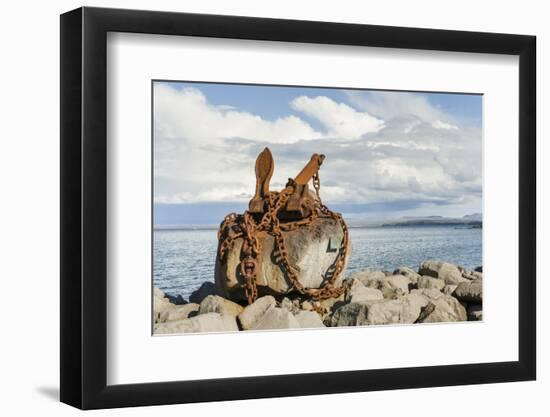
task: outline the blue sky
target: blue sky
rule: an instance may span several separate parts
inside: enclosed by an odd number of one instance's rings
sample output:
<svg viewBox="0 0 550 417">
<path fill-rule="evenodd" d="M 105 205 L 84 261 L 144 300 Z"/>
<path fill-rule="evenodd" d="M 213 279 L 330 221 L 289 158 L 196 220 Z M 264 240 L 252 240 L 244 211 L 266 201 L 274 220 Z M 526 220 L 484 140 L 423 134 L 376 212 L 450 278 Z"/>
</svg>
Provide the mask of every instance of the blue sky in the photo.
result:
<svg viewBox="0 0 550 417">
<path fill-rule="evenodd" d="M 338 102 L 342 102 L 352 105 L 348 95 L 352 93 L 357 93 L 369 96 L 373 90 L 367 90 L 299 87 L 232 84 L 204 83 L 164 82 L 164 84 L 178 90 L 190 87 L 198 88 L 208 99 L 210 104 L 220 106 L 229 105 L 239 109 L 260 115 L 266 119 L 271 120 L 291 114 L 301 117 L 301 114 L 289 107 L 289 103 L 296 97 L 301 95 L 314 96 L 326 96 Z M 482 101 L 482 96 L 477 94 L 419 93 L 414 94 L 427 100 L 430 104 L 460 121 L 464 125 L 481 127 Z M 305 116 L 312 125 L 320 127 L 318 120 Z"/>
<path fill-rule="evenodd" d="M 288 177 L 293 177 L 314 152 L 327 154 L 327 159 L 321 170 L 322 196 L 328 205 L 351 219 L 395 218 L 404 215 L 441 215 L 458 216 L 481 211 L 481 150 L 482 96 L 478 95 L 293 87 L 172 82 L 154 82 L 154 178 L 155 224 L 217 224 L 228 211 L 242 211 L 254 190 L 254 158 L 265 146 L 269 146 L 275 157 L 275 173 L 272 180 L 272 189 L 281 189 Z"/>
</svg>

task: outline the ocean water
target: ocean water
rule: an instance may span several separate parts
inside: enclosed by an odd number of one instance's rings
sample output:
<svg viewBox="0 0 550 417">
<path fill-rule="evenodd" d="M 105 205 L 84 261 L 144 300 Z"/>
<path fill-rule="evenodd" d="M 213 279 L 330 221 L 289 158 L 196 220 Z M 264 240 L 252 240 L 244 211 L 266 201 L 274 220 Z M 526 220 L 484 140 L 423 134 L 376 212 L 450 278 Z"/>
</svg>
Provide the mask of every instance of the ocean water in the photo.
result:
<svg viewBox="0 0 550 417">
<path fill-rule="evenodd" d="M 469 270 L 482 265 L 482 229 L 476 229 L 460 226 L 410 226 L 370 228 L 350 228 L 352 251 L 345 275 L 365 269 L 394 271 L 397 267 L 407 266 L 415 270 L 423 260 L 440 260 L 463 266 Z M 167 292 L 182 295 L 185 299 L 205 281 L 214 281 L 214 266 L 217 243 L 216 230 L 154 230 L 154 267 L 153 275 L 154 285 Z"/>
</svg>

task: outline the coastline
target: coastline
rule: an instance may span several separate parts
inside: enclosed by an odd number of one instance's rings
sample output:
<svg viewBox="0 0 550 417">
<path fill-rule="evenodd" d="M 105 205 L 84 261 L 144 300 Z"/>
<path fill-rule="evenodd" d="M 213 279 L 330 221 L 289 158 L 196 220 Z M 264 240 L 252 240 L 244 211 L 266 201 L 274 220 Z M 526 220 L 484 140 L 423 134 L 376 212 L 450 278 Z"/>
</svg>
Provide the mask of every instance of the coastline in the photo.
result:
<svg viewBox="0 0 550 417">
<path fill-rule="evenodd" d="M 315 301 L 296 293 L 265 295 L 259 298 L 251 305 L 240 304 L 220 293 L 214 282 L 206 281 L 185 300 L 180 294 L 166 294 L 158 288 L 154 287 L 153 309 L 154 334 L 172 334 L 303 328 L 310 328 L 446 322 L 479 321 L 483 319 L 482 308 L 482 266 L 470 270 L 447 262 L 430 260 L 421 262 L 416 271 L 407 267 L 399 267 L 392 272 L 363 270 L 352 274 L 343 281 L 345 292 L 338 298 Z"/>
</svg>

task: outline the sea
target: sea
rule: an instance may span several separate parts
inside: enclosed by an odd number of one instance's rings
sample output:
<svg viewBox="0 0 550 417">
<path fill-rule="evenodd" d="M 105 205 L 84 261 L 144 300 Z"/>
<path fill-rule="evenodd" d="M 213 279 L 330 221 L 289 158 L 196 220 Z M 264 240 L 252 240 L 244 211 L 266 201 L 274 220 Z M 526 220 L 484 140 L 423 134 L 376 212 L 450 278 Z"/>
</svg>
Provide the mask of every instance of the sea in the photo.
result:
<svg viewBox="0 0 550 417">
<path fill-rule="evenodd" d="M 349 229 L 352 250 L 345 276 L 364 269 L 393 271 L 397 268 L 406 266 L 416 270 L 423 260 L 440 260 L 459 265 L 471 270 L 482 265 L 482 229 L 459 225 L 421 225 L 413 226 L 363 227 Z M 153 283 L 163 291 L 173 294 L 181 294 L 185 299 L 205 281 L 214 281 L 214 267 L 217 244 L 217 230 L 203 230 L 171 229 L 154 231 Z"/>
</svg>

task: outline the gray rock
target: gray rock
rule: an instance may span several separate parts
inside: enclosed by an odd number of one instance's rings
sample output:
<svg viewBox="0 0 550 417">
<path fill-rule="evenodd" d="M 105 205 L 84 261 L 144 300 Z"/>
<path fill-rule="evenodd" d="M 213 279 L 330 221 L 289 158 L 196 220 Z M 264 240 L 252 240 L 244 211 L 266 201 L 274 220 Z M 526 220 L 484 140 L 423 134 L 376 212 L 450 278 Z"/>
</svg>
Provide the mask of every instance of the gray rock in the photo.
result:
<svg viewBox="0 0 550 417">
<path fill-rule="evenodd" d="M 424 296 L 429 300 L 435 300 L 445 295 L 440 291 L 436 289 L 419 288 L 421 289 L 415 289 L 411 291 L 411 294 L 416 294 Z"/>
<path fill-rule="evenodd" d="M 293 314 L 297 314 L 300 310 L 300 303 L 298 299 L 296 299 L 293 301 L 286 297 L 280 302 L 280 307 L 285 309 Z"/>
<path fill-rule="evenodd" d="M 399 291 L 405 294 L 409 294 L 409 287 L 411 283 L 410 279 L 406 276 L 402 275 L 392 275 L 386 277 L 385 282 L 385 286 L 389 288 L 395 292 Z"/>
<path fill-rule="evenodd" d="M 345 299 L 345 292 L 338 297 L 336 298 L 330 298 L 318 301 L 313 301 L 313 306 L 317 307 L 326 312 L 328 312 L 332 311 L 333 307 L 336 305 L 340 305 Z"/>
<path fill-rule="evenodd" d="M 463 278 L 470 280 L 481 279 L 482 279 L 482 273 L 474 271 L 463 271 L 462 274 Z"/>
<path fill-rule="evenodd" d="M 373 281 L 377 281 L 381 280 L 385 278 L 385 274 L 381 271 L 362 271 L 360 272 L 355 273 L 349 278 L 352 279 L 356 279 L 366 286 L 371 282 Z"/>
<path fill-rule="evenodd" d="M 403 311 L 403 305 L 400 300 L 383 300 L 377 301 L 369 302 L 368 307 L 367 320 L 366 324 L 373 325 L 381 325 L 402 323 L 401 318 Z"/>
<path fill-rule="evenodd" d="M 446 284 L 443 280 L 438 278 L 434 278 L 430 276 L 421 276 L 418 280 L 417 285 L 419 289 L 425 288 L 426 289 L 436 289 L 440 291 L 443 290 Z"/>
<path fill-rule="evenodd" d="M 305 300 L 307 301 L 303 301 L 301 305 L 301 309 L 305 311 L 309 311 L 313 310 L 313 306 L 310 301 Z"/>
<path fill-rule="evenodd" d="M 329 325 L 333 327 L 348 326 L 355 326 L 385 324 L 399 323 L 402 310 L 402 304 L 397 300 L 376 300 L 378 301 L 359 302 L 355 302 L 347 304 L 337 309 L 331 318 L 327 321 Z"/>
<path fill-rule="evenodd" d="M 212 295 L 216 295 L 217 293 L 216 287 L 214 283 L 206 281 L 208 282 L 202 282 L 201 286 L 197 290 L 193 291 L 189 298 L 189 302 L 200 304 L 207 296 Z"/>
<path fill-rule="evenodd" d="M 479 266 L 475 268 L 474 271 L 482 273 L 483 271 L 483 270 L 482 266 Z"/>
<path fill-rule="evenodd" d="M 337 309 L 333 314 L 333 315 L 325 320 L 326 324 L 332 327 L 351 326 L 368 325 L 367 315 L 368 317 L 368 305 L 365 303 L 349 303 Z"/>
<path fill-rule="evenodd" d="M 412 284 L 416 284 L 421 275 L 417 273 L 413 270 L 410 268 L 406 267 L 402 267 L 397 269 L 393 272 L 393 275 L 403 275 L 409 278 L 409 279 Z"/>
<path fill-rule="evenodd" d="M 442 294 L 440 298 L 430 300 L 435 306 L 435 310 L 423 320 L 424 323 L 447 322 L 467 321 L 467 315 L 465 309 L 456 298 Z"/>
<path fill-rule="evenodd" d="M 218 313 L 206 313 L 182 320 L 178 321 L 174 321 L 156 324 L 154 328 L 154 334 L 161 334 L 188 333 L 207 332 L 222 332 L 239 331 L 235 318 L 230 316 L 223 316 Z"/>
<path fill-rule="evenodd" d="M 457 287 L 457 285 L 445 285 L 445 286 L 442 291 L 444 294 L 448 295 L 452 295 L 454 291 Z"/>
<path fill-rule="evenodd" d="M 358 289 L 352 294 L 350 302 L 354 302 L 369 301 L 382 300 L 384 297 L 382 291 L 373 288 L 363 287 Z"/>
<path fill-rule="evenodd" d="M 435 305 L 435 310 L 422 322 L 448 322 L 465 321 L 467 318 L 465 309 L 457 299 L 453 296 L 447 295 L 436 289 L 417 289 L 411 291 L 411 294 L 423 295 L 429 301 Z"/>
<path fill-rule="evenodd" d="M 349 302 L 351 298 L 352 293 L 358 289 L 359 288 L 366 288 L 361 281 L 356 278 L 347 278 L 344 282 L 345 290 L 345 294 L 344 301 Z"/>
<path fill-rule="evenodd" d="M 265 296 L 259 298 L 252 304 L 244 308 L 244 309 L 238 316 L 238 320 L 242 329 L 249 330 L 253 328 L 256 322 L 258 322 L 267 311 L 273 308 L 275 308 L 276 302 L 275 298 L 272 296 Z"/>
<path fill-rule="evenodd" d="M 296 318 L 287 310 L 282 308 L 272 307 L 257 321 L 254 324 L 251 330 L 263 330 L 282 329 L 301 328 L 300 324 Z"/>
<path fill-rule="evenodd" d="M 409 286 L 411 283 L 408 277 L 401 275 L 395 275 L 379 277 L 381 276 L 372 276 L 368 279 L 366 278 L 360 281 L 367 287 L 377 289 L 381 291 L 384 298 L 393 299 L 405 294 L 409 293 Z"/>
<path fill-rule="evenodd" d="M 423 312 L 422 322 L 428 323 L 433 322 L 453 322 L 466 320 L 466 311 L 455 297 L 446 295 L 437 289 L 422 288 L 413 290 L 408 294 L 401 296 L 396 299 L 388 299 L 373 301 L 350 302 L 337 309 L 331 317 L 324 321 L 328 326 L 351 326 L 405 323 L 415 323 Z M 428 304 L 432 304 L 428 310 Z"/>
<path fill-rule="evenodd" d="M 312 328 L 325 327 L 321 319 L 317 313 L 310 311 L 304 311 L 300 311 L 294 316 L 301 328 Z"/>
<path fill-rule="evenodd" d="M 175 321 L 184 319 L 188 318 L 193 313 L 198 312 L 199 308 L 199 305 L 195 303 L 190 303 L 183 305 L 176 305 L 172 308 L 165 311 L 161 313 L 159 322 Z"/>
<path fill-rule="evenodd" d="M 477 304 L 473 304 L 468 307 L 467 312 L 467 317 L 469 321 L 482 321 L 483 319 L 482 309 L 482 305 Z"/>
<path fill-rule="evenodd" d="M 483 296 L 482 291 L 483 287 L 482 280 L 478 279 L 479 280 L 468 281 L 460 283 L 452 294 L 459 300 L 464 302 L 477 304 L 481 304 Z"/>
<path fill-rule="evenodd" d="M 350 302 L 371 301 L 384 299 L 383 294 L 380 290 L 363 286 L 361 286 L 354 289 L 350 294 Z"/>
<path fill-rule="evenodd" d="M 159 323 L 166 320 L 166 316 L 167 312 L 175 307 L 175 305 L 171 303 L 165 296 L 164 292 L 158 288 L 154 286 L 153 293 L 153 319 L 154 323 Z"/>
<path fill-rule="evenodd" d="M 182 305 L 187 304 L 187 302 L 183 297 L 181 294 L 176 294 L 172 295 L 172 294 L 165 293 L 165 296 L 172 304 L 177 305 Z"/>
<path fill-rule="evenodd" d="M 415 323 L 419 317 L 422 311 L 428 304 L 430 302 L 426 296 L 416 293 L 412 293 L 404 296 L 399 299 L 403 307 L 401 313 L 400 322 L 410 324 Z"/>
<path fill-rule="evenodd" d="M 293 231 L 285 232 L 285 243 L 289 261 L 296 269 L 299 282 L 307 288 L 319 288 L 325 283 L 327 271 L 338 255 L 338 250 L 333 248 L 335 242 L 341 242 L 343 237 L 343 230 L 339 222 L 333 219 L 321 218 L 310 226 L 301 227 Z M 261 252 L 258 257 L 257 283 L 260 294 L 273 293 L 284 295 L 294 290 L 294 288 L 279 264 L 273 261 L 273 254 L 276 246 L 273 236 L 266 234 L 259 238 L 261 246 Z M 243 278 L 237 273 L 241 258 L 241 249 L 244 241 L 240 238 L 235 240 L 233 246 L 229 249 L 223 262 L 219 259 L 216 260 L 215 280 L 221 294 L 227 298 L 237 301 L 242 298 L 242 290 Z M 343 272 L 336 280 L 335 285 L 340 286 L 344 278 Z M 352 244 L 348 242 L 348 254 Z"/>
<path fill-rule="evenodd" d="M 466 281 L 466 279 L 462 277 L 462 273 L 457 266 L 449 263 L 438 261 L 425 261 L 420 265 L 419 272 L 420 275 L 426 275 L 430 276 L 444 280 L 446 284 L 457 285 L 458 283 Z"/>
<path fill-rule="evenodd" d="M 216 295 L 209 295 L 202 301 L 200 305 L 199 314 L 203 314 L 212 312 L 219 313 L 223 315 L 227 315 L 235 317 L 241 313 L 244 309 L 242 306 L 224 298 Z"/>
</svg>

